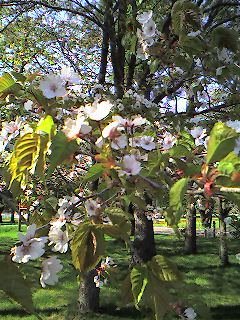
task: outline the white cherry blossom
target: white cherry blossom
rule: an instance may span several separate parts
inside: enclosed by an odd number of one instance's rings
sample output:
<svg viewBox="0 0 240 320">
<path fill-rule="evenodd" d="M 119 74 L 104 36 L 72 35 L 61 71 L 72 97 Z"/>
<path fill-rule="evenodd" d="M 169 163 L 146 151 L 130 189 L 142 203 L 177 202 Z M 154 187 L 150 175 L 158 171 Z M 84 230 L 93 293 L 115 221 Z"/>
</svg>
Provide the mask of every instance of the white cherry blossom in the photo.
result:
<svg viewBox="0 0 240 320">
<path fill-rule="evenodd" d="M 219 60 L 227 64 L 229 64 L 233 62 L 232 53 L 231 51 L 226 48 L 224 48 L 220 50 L 218 48 L 217 53 L 217 55 Z"/>
<path fill-rule="evenodd" d="M 88 199 L 85 203 L 85 207 L 87 212 L 87 215 L 90 217 L 97 215 L 99 212 L 99 208 L 100 210 L 101 205 L 96 201 L 92 199 Z"/>
<path fill-rule="evenodd" d="M 58 218 L 51 220 L 50 224 L 55 228 L 61 228 L 64 224 L 65 226 L 65 224 L 67 220 L 67 218 L 62 211 L 61 209 L 60 211 L 61 207 L 58 211 Z"/>
<path fill-rule="evenodd" d="M 100 137 L 96 140 L 95 144 L 98 148 L 102 148 L 104 144 L 104 140 L 102 136 Z"/>
<path fill-rule="evenodd" d="M 148 59 L 149 58 L 149 54 L 142 46 L 138 48 L 136 54 L 137 58 L 138 58 L 144 61 Z"/>
<path fill-rule="evenodd" d="M 117 122 L 125 128 L 130 129 L 130 131 L 133 131 L 135 127 L 137 127 L 141 126 L 146 123 L 146 119 L 144 118 L 140 115 L 139 115 L 131 119 L 127 119 L 123 118 L 120 116 L 113 116 L 112 119 Z"/>
<path fill-rule="evenodd" d="M 53 226 L 50 228 L 49 235 L 49 245 L 50 245 L 54 244 L 53 251 L 63 253 L 67 252 L 68 248 L 68 240 L 69 240 L 67 231 L 62 231 L 60 228 Z"/>
<path fill-rule="evenodd" d="M 49 74 L 44 79 L 40 81 L 39 87 L 45 97 L 49 99 L 57 97 L 62 97 L 66 95 L 67 93 L 66 89 L 65 88 L 63 79 L 59 75 Z"/>
<path fill-rule="evenodd" d="M 63 130 L 62 129 L 63 132 L 69 140 L 75 139 L 81 135 L 82 134 L 89 134 L 92 129 L 92 128 L 86 120 L 85 117 L 80 114 L 79 113 L 76 120 L 75 120 L 68 118 L 69 119 L 65 120 L 65 124 Z"/>
<path fill-rule="evenodd" d="M 196 37 L 201 34 L 201 30 L 197 30 L 199 31 L 194 31 L 196 32 L 193 31 L 187 34 L 187 36 L 192 37 Z"/>
<path fill-rule="evenodd" d="M 92 120 L 99 121 L 105 118 L 110 112 L 113 107 L 113 105 L 109 102 L 111 101 L 103 101 L 99 103 L 100 102 L 96 101 L 91 105 L 87 105 L 84 107 L 84 111 L 88 117 Z"/>
<path fill-rule="evenodd" d="M 69 83 L 72 84 L 78 85 L 80 83 L 80 79 L 78 75 L 71 67 L 67 66 L 62 66 L 61 71 L 61 77 L 64 81 Z"/>
<path fill-rule="evenodd" d="M 104 281 L 100 280 L 100 276 L 98 275 L 94 277 L 94 282 L 96 286 L 96 287 L 101 288 L 104 284 L 105 283 L 107 282 L 105 278 Z"/>
<path fill-rule="evenodd" d="M 34 238 L 36 231 L 37 227 L 36 229 L 36 224 L 32 224 L 27 227 L 27 231 L 25 235 L 23 235 L 20 231 L 18 234 L 20 242 L 21 242 L 25 245 L 31 240 Z"/>
<path fill-rule="evenodd" d="M 112 122 L 105 127 L 102 132 L 102 136 L 105 138 L 109 137 L 110 139 L 114 138 L 116 134 L 118 135 L 117 129 L 119 128 L 120 124 L 118 121 L 114 121 Z"/>
<path fill-rule="evenodd" d="M 142 136 L 140 142 L 140 146 L 144 149 L 150 151 L 154 149 L 155 149 L 156 146 L 155 145 L 154 138 L 150 136 Z"/>
<path fill-rule="evenodd" d="M 19 233 L 19 239 L 22 244 L 21 246 L 15 246 L 12 250 L 13 255 L 12 259 L 14 262 L 21 263 L 25 263 L 29 261 L 30 260 L 34 260 L 40 257 L 44 254 L 45 250 L 44 249 L 45 244 L 47 241 L 47 237 L 45 237 L 35 238 L 36 229 L 36 225 L 32 224 L 27 228 L 27 232 L 24 236 L 22 233 Z"/>
<path fill-rule="evenodd" d="M 135 136 L 137 137 L 129 138 L 129 143 L 131 147 L 140 147 L 141 145 L 141 136 Z"/>
<path fill-rule="evenodd" d="M 203 128 L 199 126 L 195 127 L 194 129 L 190 130 L 191 135 L 192 135 L 195 140 L 195 142 L 196 146 L 203 145 L 205 140 L 203 139 L 205 138 L 207 134 L 206 133 L 206 129 Z"/>
<path fill-rule="evenodd" d="M 27 100 L 24 104 L 24 109 L 29 112 L 30 111 L 32 111 L 33 103 L 33 101 L 29 100 Z"/>
<path fill-rule="evenodd" d="M 117 137 L 113 139 L 112 138 L 111 147 L 116 150 L 123 149 L 127 146 L 128 142 L 126 135 L 121 135 Z"/>
<path fill-rule="evenodd" d="M 141 170 L 141 164 L 138 160 L 137 162 L 135 155 L 126 155 L 123 157 L 122 166 L 122 170 L 120 171 L 120 175 L 124 175 L 125 174 L 129 176 L 132 175 L 138 175 Z"/>
<path fill-rule="evenodd" d="M 184 312 L 183 314 L 185 318 L 185 319 L 189 320 L 193 320 L 196 319 L 197 315 L 194 310 L 193 308 L 187 308 Z"/>
<path fill-rule="evenodd" d="M 168 133 L 166 133 L 163 140 L 163 144 L 162 146 L 164 150 L 166 150 L 172 148 L 175 144 L 177 139 L 172 134 Z"/>
<path fill-rule="evenodd" d="M 145 24 L 151 19 L 153 14 L 152 10 L 146 12 L 144 12 L 141 14 L 137 15 L 137 21 L 141 24 Z"/>
<path fill-rule="evenodd" d="M 148 22 L 144 24 L 143 29 L 143 34 L 144 38 L 151 38 L 155 36 L 156 34 L 156 26 L 155 22 L 151 19 L 147 21 Z"/>
<path fill-rule="evenodd" d="M 155 40 L 153 37 L 148 37 L 144 38 L 144 41 L 147 46 L 152 46 L 154 44 Z"/>
<path fill-rule="evenodd" d="M 42 263 L 42 270 L 40 280 L 41 285 L 44 289 L 46 286 L 47 285 L 53 285 L 57 283 L 58 282 L 58 278 L 57 273 L 61 271 L 63 267 L 60 260 L 55 256 L 49 258 L 44 260 Z"/>
<path fill-rule="evenodd" d="M 20 246 L 15 246 L 17 247 L 12 248 L 12 255 L 13 253 L 12 261 L 19 263 L 26 263 L 30 260 L 34 260 L 40 257 L 44 254 L 45 250 L 44 249 L 45 243 L 47 242 L 47 238 L 45 237 L 41 237 L 43 238 L 34 238 L 30 240 L 26 243 Z"/>
<path fill-rule="evenodd" d="M 7 122 L 3 122 L 2 125 L 2 129 L 1 136 L 2 140 L 7 140 L 9 141 L 13 139 L 17 136 L 19 135 L 21 127 L 22 127 L 23 123 L 23 121 L 21 117 L 17 117 L 15 121 Z"/>
</svg>

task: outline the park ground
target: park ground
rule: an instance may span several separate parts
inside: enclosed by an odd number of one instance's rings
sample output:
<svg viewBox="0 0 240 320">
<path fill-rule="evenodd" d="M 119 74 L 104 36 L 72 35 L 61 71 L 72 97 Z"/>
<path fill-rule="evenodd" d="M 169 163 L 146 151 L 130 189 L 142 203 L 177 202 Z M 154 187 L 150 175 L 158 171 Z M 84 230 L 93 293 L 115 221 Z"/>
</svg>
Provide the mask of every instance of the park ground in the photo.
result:
<svg viewBox="0 0 240 320">
<path fill-rule="evenodd" d="M 184 275 L 185 282 L 190 289 L 191 300 L 205 302 L 210 309 L 211 315 L 213 320 L 240 320 L 240 299 L 239 290 L 240 280 L 239 276 L 240 272 L 240 262 L 235 258 L 235 254 L 239 252 L 239 240 L 229 240 L 230 259 L 231 265 L 225 269 L 220 266 L 218 255 L 218 238 L 206 239 L 202 237 L 198 239 L 198 254 L 194 256 L 185 256 L 183 253 L 183 239 L 179 239 L 174 235 L 156 235 L 157 253 L 165 255 L 171 258 L 178 266 L 180 270 Z M 40 272 L 35 263 L 24 265 L 24 272 L 31 276 L 34 294 L 33 295 L 35 305 L 38 313 L 44 319 L 58 320 L 65 319 L 75 319 L 77 292 L 76 272 L 70 262 L 68 255 L 62 255 L 61 258 L 63 262 L 64 266 L 58 285 L 43 290 L 38 283 Z M 116 307 L 120 299 L 118 288 L 121 284 L 127 272 L 129 257 L 126 249 L 123 244 L 115 240 L 108 239 L 109 254 L 118 266 L 113 272 L 115 280 L 112 282 L 113 288 L 107 285 L 101 290 L 101 309 L 99 314 L 95 315 L 82 316 L 80 320 L 94 320 L 98 319 L 111 320 L 124 319 L 128 320 L 133 319 L 151 319 L 147 313 L 140 313 L 133 308 L 129 307 L 122 308 Z M 29 315 L 16 303 L 9 300 L 4 293 L 0 291 L 0 319 L 7 320 L 15 320 L 22 319 L 31 320 L 36 319 L 34 315 Z M 0 226 L 0 251 L 1 255 L 6 254 L 17 239 L 17 225 L 13 226 Z M 181 295 L 186 295 L 183 291 Z"/>
</svg>

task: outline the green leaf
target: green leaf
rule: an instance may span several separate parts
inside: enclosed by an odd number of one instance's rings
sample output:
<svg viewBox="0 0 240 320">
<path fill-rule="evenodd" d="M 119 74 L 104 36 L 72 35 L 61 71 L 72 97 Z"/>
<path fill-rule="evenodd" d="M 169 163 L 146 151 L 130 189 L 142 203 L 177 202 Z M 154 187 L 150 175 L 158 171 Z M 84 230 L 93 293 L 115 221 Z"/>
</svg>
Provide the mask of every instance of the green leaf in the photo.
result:
<svg viewBox="0 0 240 320">
<path fill-rule="evenodd" d="M 136 34 L 132 35 L 130 45 L 130 52 L 134 53 L 135 55 L 137 43 L 138 39 L 136 35 L 134 35 Z"/>
<path fill-rule="evenodd" d="M 104 233 L 105 234 L 113 238 L 120 238 L 126 241 L 129 240 L 131 228 L 131 224 L 130 222 L 126 220 L 123 220 L 117 224 L 105 224 L 97 225 L 97 227 L 101 229 Z"/>
<path fill-rule="evenodd" d="M 136 308 L 139 309 L 139 304 L 141 301 L 143 297 L 144 292 L 148 283 L 148 271 L 146 267 L 144 266 L 136 265 L 138 266 L 133 267 L 131 271 L 130 278 L 131 276 L 132 291 Z"/>
<path fill-rule="evenodd" d="M 55 133 L 55 126 L 53 120 L 53 118 L 49 115 L 46 116 L 46 117 L 40 120 L 37 126 L 36 130 L 40 137 L 40 145 L 38 159 L 35 172 L 41 179 L 43 181 L 45 180 L 45 176 L 46 156 L 48 151 L 50 147 L 51 140 Z"/>
<path fill-rule="evenodd" d="M 17 81 L 23 82 L 23 84 L 26 80 L 26 77 L 22 74 L 17 72 L 12 71 L 11 73 Z"/>
<path fill-rule="evenodd" d="M 223 193 L 224 197 L 233 203 L 235 203 L 239 208 L 240 210 L 240 194 L 238 193 L 233 193 L 227 192 L 229 193 Z"/>
<path fill-rule="evenodd" d="M 149 265 L 136 265 L 131 271 L 131 276 L 130 274 L 131 279 L 133 296 L 134 296 L 135 308 L 139 309 L 141 305 L 145 307 L 149 307 L 155 315 L 155 319 L 162 320 L 164 315 L 170 308 L 170 296 L 168 292 L 168 288 L 165 282 L 160 280 L 153 272 Z"/>
<path fill-rule="evenodd" d="M 0 261 L 0 290 L 4 291 L 9 297 L 19 303 L 27 312 L 31 313 L 35 312 L 33 304 L 32 295 L 29 284 L 23 277 L 16 263 L 12 262 L 9 255 L 5 259 Z"/>
<path fill-rule="evenodd" d="M 207 155 L 207 163 L 218 161 L 222 159 L 226 156 L 232 151 L 233 151 L 235 145 L 235 141 L 238 136 L 237 132 L 233 129 L 220 122 L 219 122 L 214 125 L 214 126 L 210 134 L 210 137 L 208 142 Z"/>
<path fill-rule="evenodd" d="M 170 151 L 168 152 L 171 157 L 181 158 L 182 157 L 192 157 L 192 152 L 188 150 L 188 148 L 186 146 L 182 145 L 177 145 L 175 146 L 168 150 Z"/>
<path fill-rule="evenodd" d="M 42 132 L 47 134 L 51 137 L 53 136 L 55 129 L 55 125 L 52 116 L 48 115 L 46 117 L 41 119 L 38 124 L 36 129 L 37 133 L 39 130 L 41 134 Z"/>
<path fill-rule="evenodd" d="M 197 54 L 204 50 L 203 46 L 203 42 L 198 38 L 196 37 L 182 36 L 179 38 L 179 42 L 180 46 L 184 49 L 184 51 L 190 54 Z"/>
<path fill-rule="evenodd" d="M 56 210 L 58 205 L 58 198 L 57 198 L 53 196 L 46 198 L 44 202 L 45 209 L 48 210 L 48 209 L 52 211 Z"/>
<path fill-rule="evenodd" d="M 79 147 L 76 141 L 77 140 L 73 140 L 69 141 L 68 140 L 64 133 L 60 131 L 55 136 L 52 141 L 51 150 L 51 154 L 49 158 L 50 165 L 47 173 L 47 177 L 49 177 L 53 172 L 58 165 L 60 165 L 68 159 L 70 159 L 73 154 L 77 151 Z"/>
<path fill-rule="evenodd" d="M 14 180 L 18 180 L 23 187 L 25 184 L 25 180 L 27 172 L 34 173 L 36 165 L 38 158 L 40 146 L 40 142 L 39 135 L 35 133 L 27 133 L 18 140 L 15 145 L 13 153 L 11 158 L 9 167 L 12 175 L 10 186 Z"/>
<path fill-rule="evenodd" d="M 105 169 L 102 164 L 98 163 L 95 164 L 91 167 L 90 168 L 88 172 L 84 177 L 84 182 L 92 181 L 96 181 L 97 179 L 101 177 L 105 170 Z"/>
<path fill-rule="evenodd" d="M 177 146 L 182 146 L 186 147 L 190 152 L 192 149 L 193 148 L 195 148 L 195 144 L 194 139 L 190 133 L 186 131 L 181 131 L 180 136 L 177 142 Z"/>
<path fill-rule="evenodd" d="M 15 83 L 15 81 L 9 73 L 3 73 L 2 77 L 0 77 L 0 93 L 1 93 L 11 88 Z"/>
<path fill-rule="evenodd" d="M 75 268 L 80 270 L 80 272 L 85 272 L 90 270 L 94 268 L 100 260 L 104 254 L 105 250 L 105 245 L 104 234 L 102 230 L 95 225 L 90 222 L 85 222 L 80 225 L 74 233 L 71 243 L 72 259 Z"/>
<path fill-rule="evenodd" d="M 146 209 L 146 205 L 145 201 L 140 198 L 140 197 L 134 195 L 134 194 L 130 194 L 132 195 L 129 195 L 129 200 L 134 204 L 140 209 L 146 210 L 144 209 Z"/>
<path fill-rule="evenodd" d="M 175 184 L 171 187 L 169 195 L 169 200 L 171 209 L 175 212 L 177 212 L 181 210 L 183 206 L 184 197 L 186 193 L 188 185 L 188 184 L 190 180 L 189 178 L 181 178 L 181 179 L 174 183 Z"/>
<path fill-rule="evenodd" d="M 159 280 L 164 281 L 176 281 L 181 279 L 181 275 L 177 268 L 175 264 L 165 257 L 161 255 L 157 255 L 153 257 L 151 261 L 147 262 L 147 264 L 151 269 L 153 273 Z"/>
<path fill-rule="evenodd" d="M 128 274 L 124 280 L 123 280 L 121 285 L 121 289 L 120 296 L 121 294 L 121 299 L 119 303 L 119 304 L 121 307 L 127 305 L 129 305 L 129 303 L 134 303 L 134 297 L 133 297 L 131 281 L 130 275 L 128 272 Z"/>
<path fill-rule="evenodd" d="M 223 174 L 226 175 L 230 175 L 234 172 L 240 172 L 240 157 L 239 157 L 233 152 L 231 152 L 223 159 L 219 162 L 218 167 L 218 171 Z"/>
<path fill-rule="evenodd" d="M 174 3 L 174 4 L 171 11 L 172 23 L 174 31 L 177 35 L 186 34 L 188 31 L 188 27 L 190 26 L 192 31 L 192 29 L 197 30 L 200 28 L 200 23 L 199 10 L 198 6 L 191 1 L 187 0 L 179 0 Z"/>
<path fill-rule="evenodd" d="M 237 31 L 228 27 L 219 26 L 219 27 L 213 29 L 213 30 L 211 34 L 212 40 L 212 45 L 217 47 L 220 48 L 226 48 L 234 52 L 235 52 L 238 50 L 239 46 L 239 35 Z"/>
<path fill-rule="evenodd" d="M 192 64 L 192 60 L 189 59 L 182 55 L 178 55 L 174 57 L 174 61 L 176 65 L 177 66 L 185 70 L 189 70 Z"/>
</svg>

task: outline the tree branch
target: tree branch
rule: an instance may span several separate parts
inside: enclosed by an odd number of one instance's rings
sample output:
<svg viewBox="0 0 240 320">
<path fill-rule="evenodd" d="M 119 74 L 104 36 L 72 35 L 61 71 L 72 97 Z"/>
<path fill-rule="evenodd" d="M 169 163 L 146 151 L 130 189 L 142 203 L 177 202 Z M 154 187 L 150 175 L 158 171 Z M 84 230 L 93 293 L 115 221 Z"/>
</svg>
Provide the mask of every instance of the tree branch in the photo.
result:
<svg viewBox="0 0 240 320">
<path fill-rule="evenodd" d="M 52 5 L 48 3 L 43 1 L 30 0 L 28 1 L 2 1 L 0 2 L 0 6 L 4 7 L 5 6 L 12 6 L 16 5 L 17 6 L 22 6 L 32 4 L 36 6 L 38 5 L 43 7 L 48 8 L 55 11 L 60 11 L 58 12 L 64 11 L 69 12 L 74 14 L 85 18 L 91 21 L 101 28 L 103 28 L 103 24 L 97 19 L 92 17 L 85 13 L 80 10 L 79 11 L 71 8 L 69 8 L 58 6 Z"/>
</svg>

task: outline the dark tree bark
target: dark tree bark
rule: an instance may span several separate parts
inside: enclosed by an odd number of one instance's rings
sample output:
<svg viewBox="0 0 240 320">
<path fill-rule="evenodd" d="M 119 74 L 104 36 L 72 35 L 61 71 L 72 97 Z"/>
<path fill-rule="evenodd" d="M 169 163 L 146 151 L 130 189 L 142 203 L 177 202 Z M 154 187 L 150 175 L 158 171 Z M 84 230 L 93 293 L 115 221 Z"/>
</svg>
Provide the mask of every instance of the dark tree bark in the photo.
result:
<svg viewBox="0 0 240 320">
<path fill-rule="evenodd" d="M 131 236 L 134 236 L 135 232 L 135 224 L 134 211 L 134 207 L 132 203 L 131 202 L 128 208 L 128 211 L 133 217 L 131 221 Z"/>
<path fill-rule="evenodd" d="M 14 224 L 15 222 L 14 216 L 14 212 L 15 211 L 11 210 L 11 217 L 10 222 Z"/>
<path fill-rule="evenodd" d="M 97 268 L 92 270 L 91 270 L 82 274 L 81 275 L 78 297 L 78 310 L 80 314 L 92 312 L 98 312 L 100 304 L 100 290 L 96 285 L 94 281 L 94 278 L 97 274 Z M 92 183 L 92 191 L 96 191 L 98 187 L 98 180 L 97 180 Z"/>
<path fill-rule="evenodd" d="M 99 297 L 100 289 L 96 287 L 95 282 L 94 284 L 93 277 L 97 275 L 97 271 L 95 270 L 91 270 L 83 275 L 81 279 L 79 290 L 78 301 L 78 307 L 79 313 L 97 312 L 99 309 Z"/>
<path fill-rule="evenodd" d="M 133 251 L 132 262 L 135 263 L 142 262 L 140 261 L 146 262 L 152 259 L 153 256 L 156 255 L 156 251 L 154 237 L 153 222 L 152 220 L 148 220 L 143 210 L 136 210 L 134 214 L 135 218 L 135 235 L 133 243 Z"/>
<path fill-rule="evenodd" d="M 185 253 L 188 254 L 195 254 L 197 253 L 196 234 L 196 210 L 195 205 L 194 203 L 190 203 L 189 206 L 187 213 L 186 219 L 187 225 L 186 224 L 185 243 Z"/>
<path fill-rule="evenodd" d="M 101 55 L 101 60 L 100 69 L 98 77 L 98 80 L 100 84 L 104 84 L 105 82 L 106 73 L 108 60 L 109 46 L 109 3 L 107 3 L 106 6 L 106 8 L 104 16 L 104 23 L 102 32 L 102 36 Z"/>
<path fill-rule="evenodd" d="M 225 211 L 223 207 L 223 203 L 221 199 L 218 199 L 218 203 L 220 220 L 220 228 L 219 247 L 219 253 L 220 261 L 222 266 L 225 267 L 229 265 L 228 248 L 227 244 L 226 225 L 224 221 L 225 217 L 227 216 Z"/>
</svg>

